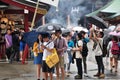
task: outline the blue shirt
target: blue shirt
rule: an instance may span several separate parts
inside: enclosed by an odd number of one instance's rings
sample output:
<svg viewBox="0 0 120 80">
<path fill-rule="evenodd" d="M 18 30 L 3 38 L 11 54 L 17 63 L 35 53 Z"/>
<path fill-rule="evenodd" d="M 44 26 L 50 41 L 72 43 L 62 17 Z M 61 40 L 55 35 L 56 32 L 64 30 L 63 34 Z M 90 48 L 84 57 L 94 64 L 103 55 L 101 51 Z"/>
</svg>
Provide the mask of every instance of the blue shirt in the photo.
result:
<svg viewBox="0 0 120 80">
<path fill-rule="evenodd" d="M 74 43 L 71 39 L 69 42 L 68 40 L 68 47 L 72 47 L 73 49 L 74 45 Z"/>
</svg>

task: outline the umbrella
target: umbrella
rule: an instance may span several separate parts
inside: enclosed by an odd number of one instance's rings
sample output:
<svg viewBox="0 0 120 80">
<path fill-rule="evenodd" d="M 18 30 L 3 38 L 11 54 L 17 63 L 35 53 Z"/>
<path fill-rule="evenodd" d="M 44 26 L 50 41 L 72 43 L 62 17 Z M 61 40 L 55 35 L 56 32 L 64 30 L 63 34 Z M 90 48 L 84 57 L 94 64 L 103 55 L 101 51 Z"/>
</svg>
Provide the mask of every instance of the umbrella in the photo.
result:
<svg viewBox="0 0 120 80">
<path fill-rule="evenodd" d="M 103 19 L 97 16 L 88 16 L 90 17 L 86 17 L 89 22 L 97 26 L 98 27 L 103 29 L 107 28 L 107 25 Z"/>
<path fill-rule="evenodd" d="M 59 24 L 49 23 L 50 24 L 46 24 L 37 28 L 36 31 L 39 32 L 47 32 L 51 33 L 53 31 L 61 29 L 63 26 Z"/>
<path fill-rule="evenodd" d="M 39 34 L 44 35 L 45 34 L 49 34 L 46 32 L 40 32 L 30 31 L 32 32 L 28 32 L 24 33 L 23 37 L 23 41 L 24 41 L 30 46 L 28 47 L 32 47 L 35 41 L 36 41 Z"/>
<path fill-rule="evenodd" d="M 118 36 L 120 37 L 120 32 L 119 32 L 115 35 Z"/>
<path fill-rule="evenodd" d="M 62 34 L 70 33 L 72 31 L 69 29 L 63 29 L 62 32 Z"/>
<path fill-rule="evenodd" d="M 114 32 L 110 32 L 109 35 L 116 36 L 117 36 L 117 32 L 115 30 Z"/>
<path fill-rule="evenodd" d="M 72 31 L 73 30 L 76 31 L 80 31 L 84 28 L 80 27 L 73 27 Z"/>
<path fill-rule="evenodd" d="M 113 31 L 115 32 L 110 32 L 109 35 L 120 37 L 120 32 L 119 32 Z"/>
</svg>

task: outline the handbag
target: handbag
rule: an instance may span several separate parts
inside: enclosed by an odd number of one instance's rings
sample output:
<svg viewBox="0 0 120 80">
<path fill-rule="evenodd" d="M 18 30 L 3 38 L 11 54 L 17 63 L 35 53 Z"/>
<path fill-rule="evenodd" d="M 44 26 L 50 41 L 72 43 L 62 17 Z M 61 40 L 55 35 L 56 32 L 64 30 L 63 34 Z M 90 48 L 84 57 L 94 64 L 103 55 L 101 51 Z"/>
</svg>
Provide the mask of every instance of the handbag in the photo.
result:
<svg viewBox="0 0 120 80">
<path fill-rule="evenodd" d="M 59 59 L 56 49 L 54 48 L 51 54 L 47 56 L 46 60 L 46 64 L 47 64 L 49 68 L 51 68 L 59 62 Z"/>
</svg>

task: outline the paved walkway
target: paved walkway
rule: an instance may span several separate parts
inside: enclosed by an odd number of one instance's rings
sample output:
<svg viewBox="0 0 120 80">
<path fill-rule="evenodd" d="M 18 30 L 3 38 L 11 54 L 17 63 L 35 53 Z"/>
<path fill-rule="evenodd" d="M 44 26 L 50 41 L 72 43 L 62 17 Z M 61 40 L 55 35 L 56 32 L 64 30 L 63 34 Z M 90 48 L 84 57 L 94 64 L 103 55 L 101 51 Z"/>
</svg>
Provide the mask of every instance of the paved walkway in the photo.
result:
<svg viewBox="0 0 120 80">
<path fill-rule="evenodd" d="M 14 62 L 13 64 L 4 63 L 0 63 L 0 80 L 36 80 L 35 73 L 36 73 L 35 70 L 35 66 L 34 66 L 32 61 L 29 61 L 29 63 L 24 65 L 20 64 L 22 63 L 18 63 Z M 94 79 L 98 79 L 92 76 L 97 72 L 97 67 L 95 63 L 90 61 L 87 61 L 88 67 L 88 77 L 84 77 L 85 80 Z M 118 79 L 120 78 L 120 74 L 118 71 L 118 74 L 110 73 L 109 69 L 108 67 L 105 71 L 106 77 L 105 79 Z M 74 80 L 74 76 L 75 76 L 77 72 L 75 63 L 74 65 L 73 63 L 71 66 L 71 70 L 72 74 L 70 74 L 70 77 L 66 77 L 65 80 Z M 55 80 L 55 77 L 54 78 Z"/>
<path fill-rule="evenodd" d="M 28 64 L 22 65 L 21 63 L 13 62 L 13 64 L 9 64 L 5 62 L 1 61 L 3 62 L 0 62 L 0 80 L 36 80 L 36 78 L 35 73 L 36 75 L 35 65 L 33 65 L 33 61 L 29 61 Z M 84 77 L 84 79 L 82 80 L 89 80 L 98 79 L 92 76 L 95 74 L 96 74 L 97 70 L 97 67 L 94 56 L 94 52 L 92 51 L 92 47 L 91 43 L 87 44 L 89 45 L 89 52 L 87 64 L 88 64 L 88 77 Z M 120 78 L 120 73 L 119 69 L 120 71 L 120 66 L 118 68 L 118 74 L 112 73 L 110 73 L 109 61 L 109 57 L 108 59 L 104 58 L 104 64 L 106 68 L 105 71 L 105 75 L 106 75 L 105 79 L 109 80 L 113 79 L 111 80 L 117 80 L 117 79 L 119 80 Z M 72 64 L 71 66 L 71 70 L 72 74 L 70 74 L 70 77 L 66 77 L 65 80 L 74 80 L 74 76 L 77 74 L 76 65 L 77 64 Z M 120 62 L 118 63 L 120 64 Z M 54 78 L 55 80 L 55 77 Z"/>
</svg>

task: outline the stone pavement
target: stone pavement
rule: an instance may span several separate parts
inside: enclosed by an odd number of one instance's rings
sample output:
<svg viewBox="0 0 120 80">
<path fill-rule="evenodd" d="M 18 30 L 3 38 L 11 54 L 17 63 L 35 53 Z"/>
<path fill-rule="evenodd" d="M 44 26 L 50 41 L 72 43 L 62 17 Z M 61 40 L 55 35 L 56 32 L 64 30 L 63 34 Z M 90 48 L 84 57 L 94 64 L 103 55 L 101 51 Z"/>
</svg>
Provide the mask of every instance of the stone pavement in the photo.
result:
<svg viewBox="0 0 120 80">
<path fill-rule="evenodd" d="M 35 64 L 34 66 L 32 61 L 29 61 L 28 64 L 23 65 L 20 63 L 14 62 L 13 64 L 9 64 L 5 62 L 4 63 L 0 63 L 0 80 L 36 80 L 35 73 L 36 73 L 35 70 Z M 98 79 L 92 76 L 97 72 L 97 67 L 95 63 L 90 61 L 87 61 L 88 67 L 88 77 L 84 77 L 84 79 L 82 80 L 87 80 L 92 79 L 90 80 L 96 79 Z M 117 79 L 119 80 L 120 76 L 120 75 L 119 71 L 118 74 L 110 73 L 109 69 L 107 68 L 105 71 L 106 76 L 105 79 L 109 79 L 109 80 L 113 79 L 117 80 Z M 65 80 L 74 80 L 74 76 L 75 76 L 77 72 L 76 68 L 76 64 L 72 64 L 71 66 L 71 70 L 72 74 L 70 74 L 70 77 L 66 77 Z M 56 80 L 55 78 L 54 76 L 54 80 Z"/>
<path fill-rule="evenodd" d="M 1 62 L 0 60 L 0 80 L 36 80 L 36 75 L 35 77 L 36 72 L 35 69 L 35 65 L 33 65 L 33 61 L 29 61 L 28 64 L 23 65 L 23 64 L 15 62 L 12 63 L 14 64 L 9 64 L 3 61 Z M 90 43 L 92 42 L 88 43 L 89 49 L 89 54 L 87 59 L 88 73 L 88 77 L 84 77 L 83 80 L 95 80 L 98 78 L 93 77 L 94 73 L 95 75 L 97 71 L 97 67 L 94 56 L 95 56 L 93 51 L 92 50 L 92 46 L 91 44 L 93 43 Z M 106 59 L 106 58 L 103 59 L 106 70 L 105 68 L 105 76 L 106 74 L 105 80 L 120 80 L 120 73 L 119 69 L 120 71 L 120 66 L 118 68 L 118 74 L 112 73 L 110 73 L 109 60 L 109 58 Z M 77 64 L 71 64 L 71 70 L 72 74 L 70 74 L 70 77 L 66 77 L 65 80 L 74 80 L 74 76 L 77 74 L 76 65 Z M 55 78 L 54 76 L 54 80 L 56 80 Z M 118 63 L 120 64 L 120 62 Z"/>
</svg>

